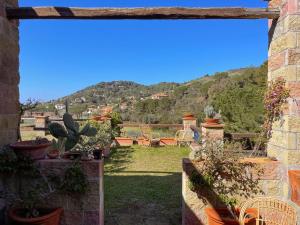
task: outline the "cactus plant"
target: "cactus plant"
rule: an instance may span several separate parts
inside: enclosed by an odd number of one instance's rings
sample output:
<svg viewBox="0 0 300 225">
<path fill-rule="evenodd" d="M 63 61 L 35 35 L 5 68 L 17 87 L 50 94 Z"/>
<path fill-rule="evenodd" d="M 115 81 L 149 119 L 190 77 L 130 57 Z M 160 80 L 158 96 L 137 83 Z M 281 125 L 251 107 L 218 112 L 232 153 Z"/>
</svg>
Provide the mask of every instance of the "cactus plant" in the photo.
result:
<svg viewBox="0 0 300 225">
<path fill-rule="evenodd" d="M 207 118 L 215 118 L 216 114 L 215 110 L 214 109 L 211 105 L 209 105 L 204 108 L 204 112 Z"/>
<path fill-rule="evenodd" d="M 81 140 L 81 136 L 89 136 L 87 137 L 95 136 L 97 132 L 97 130 L 89 125 L 90 124 L 87 124 L 81 128 L 80 129 L 79 123 L 75 122 L 71 115 L 67 113 L 66 112 L 63 116 L 63 118 L 64 126 L 58 123 L 51 123 L 49 126 L 49 130 L 51 134 L 52 135 L 56 138 L 66 138 L 65 147 L 65 151 L 68 151 L 75 147 L 76 144 Z"/>
</svg>

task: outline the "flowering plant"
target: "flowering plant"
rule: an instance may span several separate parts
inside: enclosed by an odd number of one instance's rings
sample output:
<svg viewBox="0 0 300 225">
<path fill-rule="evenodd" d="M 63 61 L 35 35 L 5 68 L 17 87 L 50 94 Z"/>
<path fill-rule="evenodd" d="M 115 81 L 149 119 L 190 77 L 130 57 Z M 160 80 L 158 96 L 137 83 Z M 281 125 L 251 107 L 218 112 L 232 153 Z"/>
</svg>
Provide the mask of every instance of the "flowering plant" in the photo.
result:
<svg viewBox="0 0 300 225">
<path fill-rule="evenodd" d="M 265 115 L 264 130 L 264 134 L 268 139 L 271 137 L 272 127 L 273 122 L 278 121 L 280 118 L 282 114 L 282 105 L 287 102 L 287 100 L 290 96 L 290 90 L 285 87 L 286 82 L 283 78 L 279 78 L 274 81 L 271 81 L 266 92 L 264 99 Z"/>
</svg>

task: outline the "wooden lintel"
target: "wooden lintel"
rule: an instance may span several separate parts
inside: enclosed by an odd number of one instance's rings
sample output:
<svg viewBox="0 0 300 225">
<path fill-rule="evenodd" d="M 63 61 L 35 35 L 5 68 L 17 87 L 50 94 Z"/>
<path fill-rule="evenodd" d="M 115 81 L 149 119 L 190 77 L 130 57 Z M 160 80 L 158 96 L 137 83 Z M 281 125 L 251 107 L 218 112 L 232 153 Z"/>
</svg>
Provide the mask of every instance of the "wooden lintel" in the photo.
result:
<svg viewBox="0 0 300 225">
<path fill-rule="evenodd" d="M 14 8 L 7 8 L 6 11 L 8 19 L 150 19 L 223 19 L 263 19 L 261 18 L 274 19 L 279 18 L 280 11 L 276 9 L 258 8 L 190 8 L 174 7 L 152 8 L 81 8 L 59 7 L 18 7 Z"/>
</svg>

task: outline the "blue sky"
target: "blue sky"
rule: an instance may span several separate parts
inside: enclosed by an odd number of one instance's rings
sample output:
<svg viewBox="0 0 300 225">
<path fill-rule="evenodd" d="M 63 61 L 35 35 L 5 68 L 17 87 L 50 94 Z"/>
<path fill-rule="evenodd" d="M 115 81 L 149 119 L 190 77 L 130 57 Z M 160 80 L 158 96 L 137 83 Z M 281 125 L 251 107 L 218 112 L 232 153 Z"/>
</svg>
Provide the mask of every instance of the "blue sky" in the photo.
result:
<svg viewBox="0 0 300 225">
<path fill-rule="evenodd" d="M 20 73 L 21 77 L 20 88 L 21 101 L 31 98 L 46 100 L 58 98 L 93 84 L 104 81 L 121 80 L 129 80 L 144 84 L 152 84 L 164 81 L 184 82 L 214 72 L 260 64 L 267 59 L 267 20 L 210 20 L 136 21 L 130 20 L 108 21 L 70 20 L 66 21 L 50 20 L 27 20 L 20 23 L 20 43 L 21 47 L 20 60 Z M 135 0 L 103 0 L 99 1 L 79 0 L 62 1 L 58 0 L 20 0 L 20 6 L 69 6 L 92 7 L 124 7 L 167 6 L 214 7 L 223 6 L 266 7 L 266 3 L 262 0 Z"/>
</svg>

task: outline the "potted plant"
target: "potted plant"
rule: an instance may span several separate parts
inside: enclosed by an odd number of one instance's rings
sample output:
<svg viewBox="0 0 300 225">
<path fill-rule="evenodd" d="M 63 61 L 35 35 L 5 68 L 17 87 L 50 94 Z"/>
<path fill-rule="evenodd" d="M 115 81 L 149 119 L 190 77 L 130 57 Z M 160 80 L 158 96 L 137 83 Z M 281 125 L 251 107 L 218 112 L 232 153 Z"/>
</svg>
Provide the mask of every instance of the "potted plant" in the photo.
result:
<svg viewBox="0 0 300 225">
<path fill-rule="evenodd" d="M 80 195 L 86 194 L 89 189 L 88 179 L 82 169 L 82 165 L 76 161 L 66 168 L 65 167 L 64 173 L 52 173 L 55 171 L 43 170 L 30 157 L 22 155 L 17 155 L 8 145 L 0 149 L 0 163 L 1 187 L 0 198 L 5 200 L 6 205 L 8 208 L 8 214 L 11 224 L 30 225 L 60 225 L 60 217 L 63 211 L 63 208 L 51 208 L 43 207 L 47 205 L 49 197 L 58 192 L 60 193 L 67 194 L 71 197 L 73 196 L 76 200 L 80 199 Z"/>
<path fill-rule="evenodd" d="M 65 138 L 65 142 L 64 145 L 66 153 L 65 153 L 64 157 L 67 158 L 76 158 L 81 155 L 84 151 L 79 152 L 77 151 L 72 151 L 74 150 L 76 145 L 81 141 L 82 141 L 83 136 L 90 137 L 95 136 L 97 132 L 97 130 L 93 127 L 91 127 L 89 123 L 85 124 L 81 129 L 79 123 L 75 122 L 71 115 L 67 113 L 66 112 L 63 116 L 63 118 L 64 126 L 58 123 L 51 123 L 49 126 L 49 130 L 52 135 L 57 139 L 61 138 Z"/>
<path fill-rule="evenodd" d="M 46 155 L 47 149 L 51 144 L 51 142 L 46 138 L 37 137 L 35 140 L 23 141 L 17 142 L 13 144 L 10 145 L 10 147 L 14 150 L 16 154 L 22 154 L 31 157 L 33 160 L 44 159 Z"/>
<path fill-rule="evenodd" d="M 238 203 L 238 199 L 237 196 L 247 198 L 262 193 L 259 184 L 259 176 L 263 173 L 262 169 L 255 164 L 249 161 L 243 161 L 238 154 L 239 150 L 234 148 L 235 144 L 217 142 L 211 141 L 207 141 L 206 143 L 200 146 L 190 154 L 193 156 L 192 160 L 196 169 L 189 174 L 189 188 L 193 191 L 205 202 L 214 202 L 213 208 L 209 207 L 205 209 L 206 217 L 207 215 L 208 224 L 229 224 L 238 225 L 238 215 L 239 211 L 236 207 Z M 251 224 L 255 217 L 255 209 L 251 209 L 249 212 L 249 220 L 245 221 L 245 224 Z"/>
<path fill-rule="evenodd" d="M 7 145 L 0 150 L 0 167 L 3 189 L 0 194 L 0 198 L 5 199 L 6 204 L 9 206 L 8 215 L 13 224 L 34 225 L 44 224 L 59 225 L 62 208 L 46 208 L 40 207 L 41 203 L 49 197 L 53 192 L 53 187 L 41 173 L 33 159 L 22 154 L 17 155 Z M 7 179 L 12 178 L 14 179 Z"/>
<path fill-rule="evenodd" d="M 52 159 L 56 159 L 60 157 L 59 156 L 64 154 L 65 149 L 65 145 L 66 139 L 64 138 L 58 138 L 57 140 L 53 139 L 52 142 L 52 148 L 50 148 L 47 154 L 48 158 Z"/>
<path fill-rule="evenodd" d="M 210 124 L 218 124 L 219 122 L 219 118 L 216 117 L 217 115 L 216 111 L 214 109 L 211 105 L 209 105 L 204 108 L 204 112 L 206 116 L 205 121 L 205 123 Z"/>
<path fill-rule="evenodd" d="M 98 133 L 94 136 L 89 138 L 90 139 L 89 141 L 93 143 L 95 147 L 93 151 L 94 158 L 97 159 L 101 159 L 102 155 L 102 153 L 105 157 L 109 156 L 110 152 L 110 148 L 112 140 L 112 130 L 110 122 L 106 121 L 106 122 L 99 123 L 99 122 L 92 121 L 91 124 L 92 127 L 96 128 L 97 132 Z"/>
</svg>

